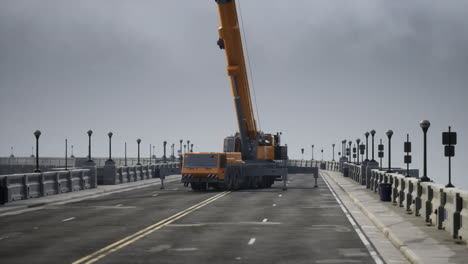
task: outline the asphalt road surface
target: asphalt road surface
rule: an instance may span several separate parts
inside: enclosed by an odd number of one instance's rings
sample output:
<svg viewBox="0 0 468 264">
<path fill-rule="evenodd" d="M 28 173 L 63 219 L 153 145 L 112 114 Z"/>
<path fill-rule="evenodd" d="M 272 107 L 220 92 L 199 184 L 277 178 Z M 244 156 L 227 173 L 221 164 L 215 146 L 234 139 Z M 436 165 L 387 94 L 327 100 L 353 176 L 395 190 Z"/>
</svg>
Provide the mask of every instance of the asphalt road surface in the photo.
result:
<svg viewBox="0 0 468 264">
<path fill-rule="evenodd" d="M 17 215 L 0 217 L 0 260 L 1 264 L 14 263 L 209 263 L 374 263 L 378 258 L 358 228 L 354 225 L 323 180 L 319 178 L 319 188 L 314 188 L 312 175 L 290 175 L 289 190 L 283 191 L 279 182 L 270 189 L 229 192 L 196 192 L 182 186 L 178 181 L 166 184 L 166 190 L 160 190 L 159 185 L 61 205 L 47 206 L 43 209 Z"/>
</svg>

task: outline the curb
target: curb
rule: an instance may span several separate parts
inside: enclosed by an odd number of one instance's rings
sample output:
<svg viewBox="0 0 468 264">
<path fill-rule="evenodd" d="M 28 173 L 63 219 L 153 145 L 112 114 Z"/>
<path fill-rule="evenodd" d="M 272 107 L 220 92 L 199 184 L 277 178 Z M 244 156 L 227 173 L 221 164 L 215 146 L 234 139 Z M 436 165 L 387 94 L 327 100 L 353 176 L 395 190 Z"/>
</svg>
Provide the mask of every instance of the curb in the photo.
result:
<svg viewBox="0 0 468 264">
<path fill-rule="evenodd" d="M 342 189 L 348 196 L 352 201 L 370 220 L 390 241 L 405 257 L 409 262 L 417 264 L 422 263 L 422 262 L 418 255 L 400 240 L 391 229 L 381 222 L 375 215 L 368 211 L 362 203 L 356 198 L 351 194 L 342 188 Z M 341 186 L 334 178 L 327 174 L 327 177 L 331 179 L 336 185 Z"/>
</svg>

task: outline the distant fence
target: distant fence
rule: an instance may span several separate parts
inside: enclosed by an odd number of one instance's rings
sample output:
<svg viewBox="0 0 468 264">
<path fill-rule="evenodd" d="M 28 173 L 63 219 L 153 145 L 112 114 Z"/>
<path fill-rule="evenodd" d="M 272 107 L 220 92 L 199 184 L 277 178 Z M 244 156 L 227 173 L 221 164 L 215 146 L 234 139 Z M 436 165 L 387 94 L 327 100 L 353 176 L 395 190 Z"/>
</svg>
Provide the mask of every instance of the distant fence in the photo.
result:
<svg viewBox="0 0 468 264">
<path fill-rule="evenodd" d="M 6 175 L 0 176 L 0 204 L 14 201 L 40 197 L 68 192 L 83 190 L 97 187 L 96 180 L 96 172 L 95 168 L 90 168 L 86 169 L 82 169 L 50 172 L 36 173 L 20 174 Z"/>
<path fill-rule="evenodd" d="M 36 167 L 36 159 L 32 157 L 11 157 L 6 158 L 0 158 L 0 175 L 20 174 L 33 172 Z M 67 165 L 68 169 L 87 167 L 89 166 L 88 158 L 79 157 L 75 158 L 70 158 L 65 161 L 65 158 L 59 158 L 41 157 L 39 160 L 39 167 L 41 171 L 46 171 L 61 170 L 65 169 L 65 165 Z M 138 158 L 127 158 L 126 160 L 123 158 L 114 158 L 113 160 L 117 166 L 123 166 L 126 164 L 129 166 L 135 166 L 138 162 Z M 161 158 L 154 159 L 145 158 L 141 158 L 139 162 L 143 165 L 159 164 L 164 162 Z M 109 158 L 101 158 L 97 157 L 92 160 L 97 167 L 103 167 L 108 159 Z M 168 159 L 167 162 L 175 162 Z"/>
<path fill-rule="evenodd" d="M 288 160 L 284 161 L 279 161 L 277 162 L 283 166 L 291 167 L 306 168 L 314 167 L 322 169 L 330 169 L 330 171 L 334 165 L 339 166 L 339 164 L 335 162 L 332 162 L 320 160 Z"/>
<path fill-rule="evenodd" d="M 181 172 L 180 163 L 176 162 L 171 162 L 169 163 L 163 163 L 147 165 L 121 166 L 105 166 L 98 169 L 98 184 L 103 185 L 112 185 L 143 180 L 153 178 L 157 178 L 175 174 L 180 174 Z"/>
<path fill-rule="evenodd" d="M 343 176 L 348 176 L 361 184 L 366 185 L 366 188 L 375 193 L 379 193 L 380 185 L 386 183 L 391 185 L 391 200 L 392 204 L 401 208 L 408 214 L 412 214 L 424 220 L 425 224 L 433 226 L 440 230 L 444 230 L 451 234 L 452 238 L 468 242 L 468 191 L 463 190 L 456 188 L 447 188 L 443 185 L 432 182 L 423 182 L 419 179 L 417 170 L 410 170 L 410 177 L 397 173 L 398 172 L 402 173 L 406 171 L 402 169 L 391 169 L 396 172 L 391 173 L 377 169 L 371 169 L 367 174 L 364 181 L 362 172 L 366 170 L 362 165 L 357 165 L 352 163 L 326 162 L 331 165 L 326 169 L 343 172 Z"/>
</svg>

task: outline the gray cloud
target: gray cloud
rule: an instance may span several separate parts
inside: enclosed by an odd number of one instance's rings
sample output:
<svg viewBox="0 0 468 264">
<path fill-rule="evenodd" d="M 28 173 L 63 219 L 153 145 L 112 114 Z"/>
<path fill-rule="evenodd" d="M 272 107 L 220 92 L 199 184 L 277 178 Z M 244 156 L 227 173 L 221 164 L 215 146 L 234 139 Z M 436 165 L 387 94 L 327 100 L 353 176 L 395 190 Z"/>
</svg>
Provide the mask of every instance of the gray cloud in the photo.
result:
<svg viewBox="0 0 468 264">
<path fill-rule="evenodd" d="M 226 75 L 224 54 L 215 45 L 219 21 L 214 1 L 111 1 L 3 0 L 0 5 L 0 117 L 3 124 L 0 142 L 0 155 L 9 155 L 9 146 L 14 145 L 17 155 L 27 155 L 33 142 L 32 132 L 36 129 L 43 129 L 42 152 L 48 156 L 58 156 L 62 151 L 63 140 L 66 136 L 76 147 L 77 154 L 86 155 L 86 131 L 90 128 L 96 131 L 95 155 L 106 156 L 106 134 L 110 129 L 115 132 L 116 155 L 122 155 L 124 141 L 132 142 L 131 154 L 136 154 L 136 138 L 141 137 L 144 144 L 160 144 L 164 140 L 174 142 L 181 138 L 189 138 L 198 146 L 195 151 L 220 151 L 223 136 L 233 133 L 236 128 L 231 93 Z M 299 148 L 313 144 L 325 147 L 325 158 L 331 158 L 331 144 L 345 138 L 362 138 L 365 131 L 375 127 L 380 139 L 387 128 L 395 131 L 394 162 L 402 166 L 402 142 L 408 132 L 415 141 L 414 159 L 417 167 L 421 164 L 421 133 L 418 123 L 420 119 L 428 118 L 434 123 L 430 130 L 430 176 L 445 182 L 446 164 L 443 158 L 440 134 L 450 124 L 459 132 L 460 140 L 454 164 L 454 177 L 456 183 L 468 188 L 468 183 L 463 177 L 462 164 L 468 157 L 468 145 L 464 139 L 468 134 L 467 100 L 468 66 L 468 1 L 381 1 L 370 0 L 348 1 L 241 1 L 245 28 L 254 78 L 262 129 L 269 132 L 283 131 L 292 157 L 299 157 Z"/>
</svg>

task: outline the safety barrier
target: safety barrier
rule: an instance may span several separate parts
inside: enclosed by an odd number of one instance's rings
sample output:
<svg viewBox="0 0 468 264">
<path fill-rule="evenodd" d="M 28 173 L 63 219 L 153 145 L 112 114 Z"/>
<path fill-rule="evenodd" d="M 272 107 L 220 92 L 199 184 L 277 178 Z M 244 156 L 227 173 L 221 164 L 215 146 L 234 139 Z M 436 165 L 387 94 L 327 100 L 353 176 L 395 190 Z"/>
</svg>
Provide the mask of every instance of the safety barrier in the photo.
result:
<svg viewBox="0 0 468 264">
<path fill-rule="evenodd" d="M 96 182 L 96 168 L 90 168 L 88 169 L 82 169 L 50 172 L 22 174 L 4 175 L 0 176 L 0 204 L 2 204 L 14 201 L 40 197 L 68 192 L 83 190 L 97 187 Z"/>
<path fill-rule="evenodd" d="M 392 173 L 375 169 L 371 169 L 366 178 L 366 188 L 378 194 L 380 184 L 387 183 L 391 184 L 391 200 L 392 204 L 401 208 L 409 214 L 412 214 L 422 219 L 426 225 L 434 226 L 440 230 L 444 230 L 452 235 L 453 239 L 468 242 L 468 191 L 455 188 L 446 188 L 445 186 L 431 182 L 421 182 L 419 178 L 419 171 L 414 169 L 410 170 L 410 177 L 406 176 L 406 170 L 395 168 Z M 362 176 L 364 169 L 362 166 L 351 163 L 343 163 L 342 167 L 334 165 L 334 162 L 327 162 L 327 169 L 335 171 L 343 171 L 344 168 L 349 168 L 349 177 L 362 184 L 364 180 Z"/>
<path fill-rule="evenodd" d="M 143 180 L 153 178 L 157 178 L 175 174 L 180 174 L 181 172 L 180 163 L 176 162 L 169 162 L 171 163 L 166 163 L 146 165 L 122 166 L 116 166 L 115 163 L 109 163 L 105 166 L 101 168 L 98 168 L 98 184 L 103 185 L 112 185 Z"/>
</svg>

